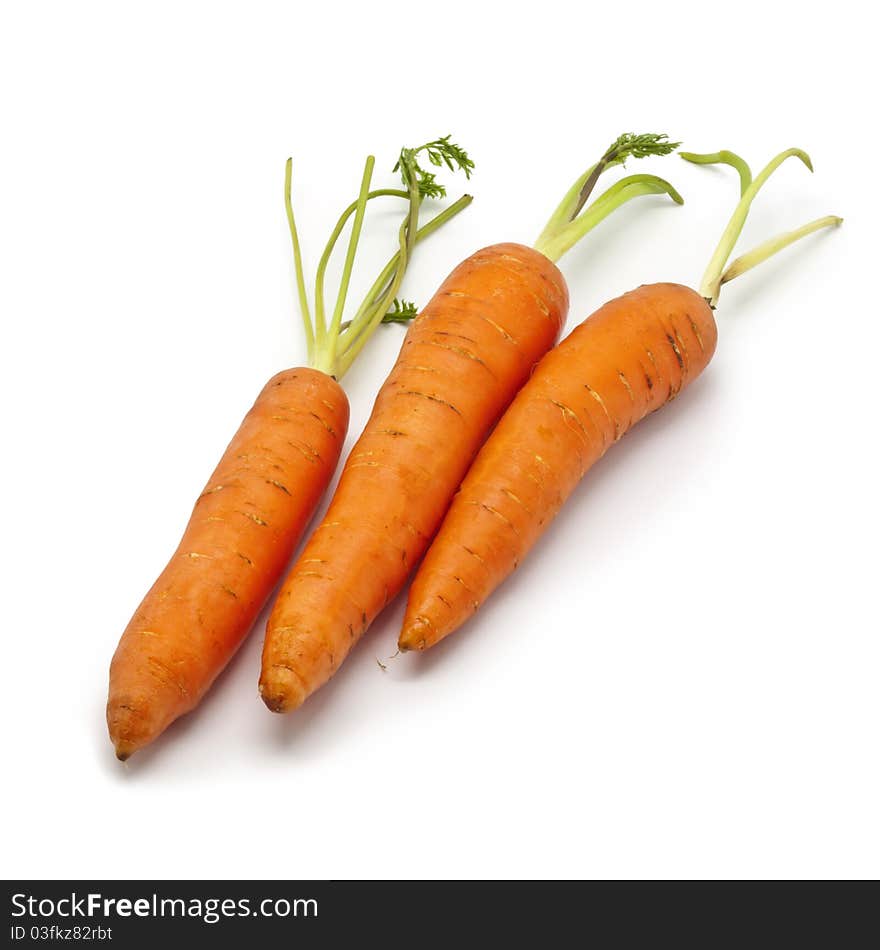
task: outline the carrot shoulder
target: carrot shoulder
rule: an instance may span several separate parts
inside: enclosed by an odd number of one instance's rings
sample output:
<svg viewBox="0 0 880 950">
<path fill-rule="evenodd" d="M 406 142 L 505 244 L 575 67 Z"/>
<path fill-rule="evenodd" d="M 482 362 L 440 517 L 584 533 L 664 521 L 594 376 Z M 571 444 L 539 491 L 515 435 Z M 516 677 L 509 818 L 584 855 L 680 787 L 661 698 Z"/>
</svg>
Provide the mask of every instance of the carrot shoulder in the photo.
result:
<svg viewBox="0 0 880 950">
<path fill-rule="evenodd" d="M 667 403 L 702 372 L 715 350 L 717 335 L 711 309 L 696 292 L 677 284 L 655 284 L 639 288 L 602 306 L 544 358 L 523 387 L 474 462 L 412 584 L 399 643 L 401 650 L 426 649 L 462 625 L 525 557 L 590 467 L 639 420 Z"/>
<path fill-rule="evenodd" d="M 348 424 L 349 406 L 341 387 L 325 373 L 301 367 L 277 374 L 264 388 L 232 440 L 198 500 L 177 550 L 138 608 L 124 632 L 111 663 L 107 718 L 111 739 L 121 759 L 151 741 L 175 719 L 194 707 L 240 645 L 280 576 L 337 465 Z"/>
</svg>

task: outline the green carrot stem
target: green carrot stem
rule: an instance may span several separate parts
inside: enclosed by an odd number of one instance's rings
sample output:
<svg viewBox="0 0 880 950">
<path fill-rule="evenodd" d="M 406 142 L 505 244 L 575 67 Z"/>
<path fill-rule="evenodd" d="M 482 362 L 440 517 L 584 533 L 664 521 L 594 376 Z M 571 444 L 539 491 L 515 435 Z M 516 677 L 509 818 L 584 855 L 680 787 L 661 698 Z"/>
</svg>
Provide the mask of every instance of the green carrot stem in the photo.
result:
<svg viewBox="0 0 880 950">
<path fill-rule="evenodd" d="M 468 154 L 447 135 L 412 149 L 402 149 L 394 170 L 400 172 L 409 202 L 407 214 L 398 231 L 398 251 L 376 280 L 344 332 L 340 333 L 342 323 L 336 323 L 333 350 L 334 375 L 337 379 L 342 377 L 374 331 L 386 316 L 402 283 L 412 251 L 419 239 L 418 219 L 422 200 L 427 197 L 441 198 L 446 196 L 446 187 L 437 180 L 436 174 L 421 167 L 418 158 L 423 153 L 435 168 L 446 167 L 451 171 L 462 170 L 468 179 L 475 165 Z M 471 202 L 470 196 L 447 209 L 451 213 L 437 217 L 432 230 L 456 214 Z M 416 313 L 414 305 L 400 306 L 398 301 L 397 313 L 400 319 Z"/>
<path fill-rule="evenodd" d="M 349 324 L 345 341 L 341 347 L 342 353 L 348 350 L 354 337 L 364 333 L 372 333 L 376 325 L 374 319 L 378 310 L 383 317 L 401 284 L 408 262 L 409 254 L 414 246 L 418 229 L 418 216 L 422 200 L 416 163 L 414 158 L 415 152 L 404 150 L 398 163 L 401 169 L 409 200 L 408 214 L 400 226 L 398 234 L 398 250 L 392 259 L 395 263 L 391 270 L 386 266 L 368 292 Z"/>
<path fill-rule="evenodd" d="M 292 162 L 288 160 L 285 173 L 284 199 L 294 254 L 297 291 L 309 357 L 309 365 L 337 378 L 347 369 L 370 335 L 390 312 L 390 321 L 403 322 L 412 319 L 417 312 L 414 304 L 397 300 L 396 294 L 402 283 L 411 253 L 417 242 L 470 204 L 471 196 L 465 196 L 420 230 L 418 226 L 420 208 L 424 197 L 445 198 L 446 188 L 437 178 L 437 173 L 428 171 L 419 165 L 419 156 L 423 154 L 435 168 L 445 167 L 452 171 L 461 170 L 469 178 L 474 166 L 466 152 L 447 135 L 413 149 L 402 148 L 394 171 L 400 171 L 404 188 L 369 189 L 376 160 L 370 155 L 366 160 L 357 200 L 348 205 L 335 224 L 319 261 L 315 277 L 315 310 L 313 322 L 305 286 L 301 250 L 291 200 Z M 400 197 L 407 201 L 407 212 L 398 229 L 397 251 L 375 281 L 352 320 L 343 321 L 355 260 L 369 201 L 380 196 Z M 328 324 L 325 307 L 324 291 L 327 268 L 343 230 L 353 215 L 352 225 L 332 315 Z M 340 357 L 346 356 L 344 368 L 340 368 Z"/>
<path fill-rule="evenodd" d="M 381 295 L 360 317 L 360 329 L 354 333 L 343 354 L 344 358 L 340 359 L 340 373 L 344 372 L 359 353 L 390 307 L 401 285 L 408 262 L 410 250 L 406 221 L 399 228 L 399 239 L 398 262 L 388 285 Z"/>
<path fill-rule="evenodd" d="M 356 317 L 350 322 L 347 332 L 353 335 L 358 334 L 366 321 L 363 318 L 365 313 L 373 308 L 380 300 L 386 296 L 387 287 L 397 268 L 400 258 L 399 249 L 387 263 L 378 277 L 366 295 Z M 419 243 L 456 215 L 466 208 L 473 200 L 472 195 L 464 195 L 455 202 L 424 225 L 416 233 L 415 243 Z M 351 335 L 344 338 L 351 342 Z M 344 343 L 343 349 L 351 343 Z"/>
<path fill-rule="evenodd" d="M 821 229 L 840 226 L 843 222 L 843 218 L 835 216 L 826 216 L 815 220 L 798 228 L 778 235 L 763 242 L 748 252 L 735 259 L 726 269 L 721 276 L 720 285 L 727 283 L 768 259 L 780 251 L 803 238 Z"/>
<path fill-rule="evenodd" d="M 304 278 L 301 251 L 292 204 L 291 194 L 292 172 L 292 159 L 288 158 L 285 169 L 284 194 L 285 207 L 293 249 L 296 283 L 301 317 L 307 344 L 307 353 L 310 365 L 314 357 L 315 343 Z"/>
<path fill-rule="evenodd" d="M 753 200 L 774 171 L 787 159 L 793 157 L 799 158 L 812 172 L 812 166 L 809 156 L 803 150 L 792 148 L 782 152 L 772 159 L 745 190 L 731 217 L 709 262 L 700 285 L 700 292 L 714 308 L 717 303 L 721 282 L 721 276 L 730 255 L 741 233 Z"/>
<path fill-rule="evenodd" d="M 590 206 L 564 228 L 542 242 L 536 243 L 535 248 L 551 260 L 555 262 L 573 246 L 618 208 L 633 198 L 655 194 L 668 194 L 678 205 L 683 203 L 682 197 L 670 183 L 653 175 L 633 175 L 623 179 L 608 189 Z"/>
<path fill-rule="evenodd" d="M 340 235 L 351 215 L 355 213 L 359 205 L 359 201 L 355 200 L 347 207 L 338 220 L 331 234 L 317 267 L 315 285 L 315 302 L 316 320 L 323 325 L 325 320 L 324 289 L 324 281 L 327 267 Z M 409 199 L 409 192 L 401 189 L 379 189 L 368 192 L 367 201 L 380 197 L 387 196 Z"/>
<path fill-rule="evenodd" d="M 334 310 L 326 336 L 319 344 L 315 367 L 330 375 L 334 374 L 336 342 L 338 337 L 344 307 L 350 283 L 353 266 L 369 195 L 369 188 L 375 163 L 374 156 L 368 156 L 366 160 L 352 228 Z M 323 319 L 316 324 L 320 331 L 323 323 Z"/>
<path fill-rule="evenodd" d="M 627 159 L 666 155 L 675 150 L 679 143 L 669 142 L 667 135 L 652 133 L 641 134 L 625 133 L 612 143 L 599 160 L 576 179 L 554 211 L 533 246 L 555 261 L 618 206 L 638 194 L 659 193 L 649 189 L 649 180 L 655 183 L 663 181 L 649 176 L 636 176 L 643 180 L 637 183 L 632 179 L 626 179 L 628 185 L 617 191 L 611 189 L 584 212 L 585 207 L 601 175 L 612 166 L 624 164 Z M 661 190 L 673 196 L 681 204 L 680 196 L 668 183 L 663 182 Z"/>
<path fill-rule="evenodd" d="M 718 152 L 704 154 L 680 151 L 679 156 L 686 161 L 696 164 L 726 164 L 736 169 L 740 177 L 741 197 L 744 195 L 752 181 L 751 169 L 744 159 L 729 150 L 723 150 Z"/>
<path fill-rule="evenodd" d="M 383 308 L 382 303 L 388 298 L 391 287 L 389 283 L 397 272 L 400 259 L 400 249 L 389 261 L 365 297 L 366 306 L 362 307 L 341 338 L 342 350 L 338 364 L 337 379 L 347 371 L 369 337 L 370 331 L 376 324 L 376 316 L 380 323 L 387 313 L 387 306 Z M 464 195 L 455 202 L 424 225 L 416 232 L 415 243 L 419 243 L 468 206 L 474 199 L 469 195 Z"/>
<path fill-rule="evenodd" d="M 573 219 L 577 213 L 575 209 L 579 201 L 586 182 L 592 175 L 598 165 L 592 165 L 577 178 L 552 214 L 535 243 L 535 248 L 547 242 Z"/>
</svg>

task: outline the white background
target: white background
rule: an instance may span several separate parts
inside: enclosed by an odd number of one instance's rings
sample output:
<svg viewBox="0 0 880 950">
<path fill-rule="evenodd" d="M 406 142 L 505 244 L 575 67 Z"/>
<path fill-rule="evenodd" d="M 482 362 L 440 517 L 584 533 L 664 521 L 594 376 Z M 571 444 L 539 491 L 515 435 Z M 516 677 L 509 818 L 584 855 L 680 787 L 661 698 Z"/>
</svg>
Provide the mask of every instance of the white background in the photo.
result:
<svg viewBox="0 0 880 950">
<path fill-rule="evenodd" d="M 799 3 L 435 4 L 415 8 L 376 0 L 361 4 L 34 3 L 5 5 L 0 25 L 2 401 L 3 753 L 4 877 L 871 876 L 880 875 L 876 447 L 880 326 L 874 282 L 877 271 L 873 37 L 858 3 L 836 3 L 826 16 Z M 667 131 L 695 150 L 737 149 L 758 166 L 790 144 L 810 150 L 817 173 L 788 162 L 755 204 L 743 245 L 825 213 L 845 215 L 844 228 L 811 239 L 723 292 L 718 353 L 707 374 L 669 408 L 645 422 L 595 468 L 526 564 L 468 627 L 430 654 L 376 665 L 394 652 L 403 601 L 386 611 L 334 681 L 288 719 L 269 715 L 255 693 L 264 618 L 201 708 L 124 767 L 114 759 L 103 721 L 107 665 L 121 630 L 176 543 L 194 499 L 256 393 L 271 373 L 304 360 L 281 197 L 284 158 L 296 157 L 295 199 L 310 268 L 338 211 L 356 191 L 365 154 L 377 155 L 377 183 L 388 183 L 397 148 L 452 131 L 477 160 L 473 207 L 418 251 L 405 293 L 423 303 L 450 268 L 477 247 L 500 240 L 532 241 L 569 182 L 623 130 Z M 654 279 L 696 283 L 738 193 L 732 171 L 694 168 L 673 157 L 629 166 L 669 176 L 687 198 L 683 209 L 657 197 L 630 204 L 562 261 L 573 299 L 570 327 L 609 297 Z M 345 382 L 353 407 L 349 443 L 359 433 L 404 332 L 385 327 Z M 396 214 L 374 208 L 355 292 L 386 255 Z"/>
</svg>

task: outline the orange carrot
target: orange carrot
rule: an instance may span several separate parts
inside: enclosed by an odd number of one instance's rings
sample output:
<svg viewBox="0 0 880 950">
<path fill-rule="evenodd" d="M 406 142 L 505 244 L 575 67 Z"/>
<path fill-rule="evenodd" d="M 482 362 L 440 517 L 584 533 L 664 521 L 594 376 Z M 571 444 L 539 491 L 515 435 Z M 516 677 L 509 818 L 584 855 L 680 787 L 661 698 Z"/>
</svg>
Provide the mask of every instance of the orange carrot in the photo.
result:
<svg viewBox="0 0 880 950">
<path fill-rule="evenodd" d="M 697 292 L 673 283 L 644 286 L 604 305 L 543 359 L 531 378 L 517 396 L 473 464 L 411 586 L 399 649 L 427 649 L 461 625 L 520 563 L 589 468 L 635 423 L 673 398 L 705 368 L 714 351 L 717 334 L 711 309 Z"/>
<path fill-rule="evenodd" d="M 293 245 L 298 289 L 311 367 L 287 370 L 270 379 L 234 437 L 197 502 L 179 546 L 125 629 L 111 664 L 107 722 L 117 756 L 122 760 L 157 737 L 168 725 L 197 704 L 241 644 L 282 573 L 336 467 L 347 430 L 350 407 L 338 381 L 379 323 L 409 318 L 413 309 L 395 299 L 414 245 L 471 202 L 467 195 L 418 230 L 418 214 L 423 196 L 445 196 L 444 188 L 418 166 L 415 155 L 424 150 L 469 173 L 473 163 L 447 137 L 415 150 L 403 150 L 400 163 L 405 189 L 369 190 L 374 160 L 368 158 L 358 199 L 346 209 L 332 233 L 317 272 L 314 327 L 306 299 L 298 237 L 290 199 L 291 163 L 287 162 L 285 198 Z M 396 242 L 399 246 L 347 326 L 340 320 L 367 201 L 384 194 L 404 198 L 409 206 Z M 340 233 L 350 217 L 355 219 L 335 308 L 328 326 L 323 309 L 323 273 Z"/>
<path fill-rule="evenodd" d="M 662 136 L 623 136 L 576 181 L 545 230 L 537 250 L 516 244 L 499 244 L 478 251 L 453 271 L 409 330 L 397 362 L 379 394 L 371 418 L 346 463 L 332 504 L 281 588 L 267 625 L 260 690 L 265 704 L 276 713 L 294 709 L 333 675 L 358 639 L 400 589 L 435 532 L 462 477 L 487 434 L 544 353 L 554 344 L 567 314 L 568 294 L 564 280 L 553 261 L 613 210 L 634 196 L 666 192 L 681 200 L 669 184 L 651 176 L 632 176 L 618 183 L 581 213 L 601 171 L 621 162 L 626 155 L 666 154 L 675 147 Z"/>
<path fill-rule="evenodd" d="M 412 584 L 399 641 L 400 650 L 425 649 L 457 630 L 521 562 L 591 466 L 638 421 L 670 401 L 703 371 L 715 351 L 717 332 L 713 312 L 721 285 L 806 234 L 841 220 L 828 217 L 771 240 L 724 269 L 753 197 L 783 158 L 794 153 L 810 164 L 803 153 L 791 151 L 775 158 L 752 184 L 747 164 L 731 153 L 704 156 L 682 155 L 697 162 L 723 161 L 740 169 L 744 194 L 709 268 L 700 292 L 673 283 L 643 286 L 602 306 L 541 361 L 528 383 L 523 387 L 474 462 Z"/>
<path fill-rule="evenodd" d="M 265 387 L 239 429 L 198 500 L 178 548 L 129 623 L 111 662 L 108 725 L 118 756 L 123 759 L 158 736 L 172 721 L 195 706 L 239 646 L 292 555 L 293 549 L 336 467 L 348 424 L 349 406 L 342 388 L 326 374 L 309 368 L 280 372 Z"/>
</svg>

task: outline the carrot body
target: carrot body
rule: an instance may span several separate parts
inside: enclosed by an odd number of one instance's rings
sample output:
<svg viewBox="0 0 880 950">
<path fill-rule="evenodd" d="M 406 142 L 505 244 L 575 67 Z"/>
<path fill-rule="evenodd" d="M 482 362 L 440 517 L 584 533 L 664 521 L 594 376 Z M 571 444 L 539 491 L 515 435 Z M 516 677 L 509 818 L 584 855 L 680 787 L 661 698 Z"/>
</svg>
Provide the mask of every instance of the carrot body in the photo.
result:
<svg viewBox="0 0 880 950">
<path fill-rule="evenodd" d="M 178 548 L 136 612 L 122 636 L 111 665 L 107 722 L 118 756 L 124 759 L 157 736 L 175 719 L 193 708 L 239 647 L 278 580 L 337 465 L 348 424 L 348 401 L 342 389 L 329 375 L 310 369 L 299 368 L 281 372 L 268 382 L 244 420 L 198 500 Z"/>
<path fill-rule="evenodd" d="M 543 255 L 522 245 L 500 244 L 478 251 L 455 269 L 409 329 L 399 357 L 378 396 L 370 420 L 348 458 L 330 508 L 281 588 L 267 625 L 260 690 L 266 705 L 280 713 L 294 708 L 331 677 L 375 617 L 398 592 L 439 525 L 453 495 L 486 434 L 532 371 L 534 364 L 555 343 L 568 310 L 568 292 L 560 271 Z"/>
<path fill-rule="evenodd" d="M 457 629 L 520 563 L 590 467 L 637 422 L 672 399 L 706 367 L 715 349 L 717 334 L 713 313 L 702 296 L 676 283 L 645 285 L 604 305 L 544 357 L 477 456 L 412 584 L 399 643 L 401 650 L 426 649 Z"/>
</svg>

